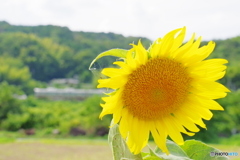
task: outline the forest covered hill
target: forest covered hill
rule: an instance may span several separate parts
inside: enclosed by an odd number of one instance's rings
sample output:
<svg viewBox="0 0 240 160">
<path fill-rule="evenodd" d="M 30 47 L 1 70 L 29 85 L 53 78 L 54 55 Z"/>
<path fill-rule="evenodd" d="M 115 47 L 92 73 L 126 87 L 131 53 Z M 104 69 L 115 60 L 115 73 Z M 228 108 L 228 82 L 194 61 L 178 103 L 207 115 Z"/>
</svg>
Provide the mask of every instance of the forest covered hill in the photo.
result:
<svg viewBox="0 0 240 160">
<path fill-rule="evenodd" d="M 0 61 L 4 67 L 1 67 L 0 72 L 2 74 L 0 81 L 6 80 L 11 84 L 16 84 L 18 85 L 27 81 L 32 81 L 48 82 L 53 79 L 57 78 L 76 77 L 83 83 L 92 83 L 92 77 L 94 77 L 88 69 L 90 62 L 100 53 L 109 49 L 116 48 L 130 48 L 129 43 L 137 42 L 140 38 L 145 45 L 149 45 L 151 41 L 146 38 L 140 37 L 125 37 L 121 35 L 112 33 L 102 33 L 80 32 L 74 32 L 65 27 L 54 26 L 50 25 L 46 26 L 15 26 L 3 21 L 4 22 L 0 22 Z M 110 63 L 109 58 L 105 58 L 101 64 L 101 68 Z M 18 74 L 13 72 L 22 72 L 22 74 Z"/>
<path fill-rule="evenodd" d="M 130 49 L 130 43 L 135 43 L 140 39 L 147 48 L 151 42 L 149 39 L 142 37 L 125 37 L 119 34 L 109 33 L 76 32 L 70 30 L 66 27 L 55 26 L 51 25 L 42 26 L 22 26 L 12 25 L 4 21 L 0 21 L 0 62 L 2 67 L 0 69 L 0 81 L 6 81 L 11 84 L 20 86 L 25 92 L 30 93 L 34 85 L 35 86 L 39 86 L 53 79 L 60 78 L 70 78 L 74 77 L 80 80 L 81 83 L 92 83 L 94 77 L 91 71 L 88 70 L 90 62 L 101 52 L 114 48 Z M 240 73 L 239 69 L 240 65 L 238 62 L 240 59 L 240 36 L 224 40 L 216 40 L 217 45 L 211 57 L 218 58 L 226 58 L 229 62 L 229 68 L 226 77 L 222 80 L 226 85 L 232 89 L 236 89 L 240 87 Z M 111 63 L 111 58 L 103 58 L 97 68 L 103 68 Z"/>
</svg>

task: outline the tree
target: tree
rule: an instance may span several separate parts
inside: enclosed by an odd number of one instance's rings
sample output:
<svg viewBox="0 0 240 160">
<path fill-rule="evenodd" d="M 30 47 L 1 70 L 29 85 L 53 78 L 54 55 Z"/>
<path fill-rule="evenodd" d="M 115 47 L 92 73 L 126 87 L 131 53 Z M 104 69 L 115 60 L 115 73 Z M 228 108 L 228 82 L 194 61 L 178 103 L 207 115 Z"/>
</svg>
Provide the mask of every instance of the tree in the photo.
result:
<svg viewBox="0 0 240 160">
<path fill-rule="evenodd" d="M 20 105 L 19 101 L 15 98 L 14 99 L 14 94 L 18 94 L 23 93 L 17 87 L 9 85 L 7 82 L 4 82 L 0 83 L 0 120 L 2 120 L 6 119 L 9 113 L 17 113 L 21 112 Z"/>
</svg>

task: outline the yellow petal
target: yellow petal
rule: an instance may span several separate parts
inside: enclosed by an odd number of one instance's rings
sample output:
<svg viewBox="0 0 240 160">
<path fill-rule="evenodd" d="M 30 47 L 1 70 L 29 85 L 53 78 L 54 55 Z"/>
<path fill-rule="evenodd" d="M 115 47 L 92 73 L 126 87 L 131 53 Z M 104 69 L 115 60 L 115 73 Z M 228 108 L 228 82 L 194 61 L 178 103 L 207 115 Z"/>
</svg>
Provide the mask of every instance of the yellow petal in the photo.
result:
<svg viewBox="0 0 240 160">
<path fill-rule="evenodd" d="M 217 82 L 211 82 L 203 81 L 199 81 L 199 82 L 194 84 L 191 89 L 190 92 L 201 97 L 203 97 L 207 99 L 217 99 L 225 97 L 227 95 L 226 92 L 230 92 L 226 87 L 221 84 Z"/>
<path fill-rule="evenodd" d="M 172 57 L 172 53 L 178 49 L 182 44 L 186 33 L 186 27 L 183 27 L 180 33 L 179 34 L 174 40 L 171 50 L 169 52 L 169 57 Z"/>
<path fill-rule="evenodd" d="M 129 115 L 127 110 L 128 109 L 124 108 L 122 110 L 122 116 L 119 127 L 119 130 L 123 138 L 126 138 L 128 135 L 132 122 L 133 116 Z"/>
<path fill-rule="evenodd" d="M 128 70 L 132 71 L 128 64 L 122 61 L 116 61 L 112 63 L 115 64 L 121 67 L 121 69 Z"/>
<path fill-rule="evenodd" d="M 108 88 L 117 89 L 121 87 L 126 84 L 127 80 L 126 76 L 116 76 L 111 78 L 105 79 L 100 79 L 98 80 L 99 86 L 98 84 L 97 88 Z"/>
<path fill-rule="evenodd" d="M 193 94 L 191 96 L 193 100 L 197 103 L 198 103 L 198 105 L 204 108 L 210 109 L 213 110 L 224 110 L 221 105 L 220 105 L 215 101 L 210 99 L 202 98 Z"/>
<path fill-rule="evenodd" d="M 188 132 L 186 131 L 184 127 L 183 127 L 181 123 L 179 123 L 179 122 L 175 116 L 175 114 L 168 117 L 170 118 L 172 123 L 174 123 L 175 127 L 177 127 L 177 129 L 181 132 L 186 134 L 190 136 L 193 136 L 194 134 L 195 133 Z"/>
<path fill-rule="evenodd" d="M 181 134 L 174 122 L 168 117 L 164 117 L 162 121 L 161 122 L 162 124 L 166 129 L 169 135 L 173 141 L 180 145 L 182 145 L 184 142 L 183 138 Z"/>
<path fill-rule="evenodd" d="M 156 58 L 159 54 L 160 47 L 161 47 L 162 40 L 163 39 L 159 38 L 155 41 L 154 42 L 150 47 L 150 55 L 152 58 Z"/>
<path fill-rule="evenodd" d="M 195 51 L 195 54 L 188 58 L 188 60 L 187 60 L 189 65 L 192 64 L 196 63 L 205 59 L 211 54 L 215 47 L 215 43 L 212 41 L 210 41 L 207 46 L 204 46 Z"/>
<path fill-rule="evenodd" d="M 228 63 L 229 62 L 225 59 L 210 59 L 202 61 L 200 63 L 196 63 L 191 66 L 191 68 L 196 69 L 192 71 L 204 70 L 209 69 L 210 69 L 210 70 L 219 68 L 221 66 L 224 64 Z"/>
<path fill-rule="evenodd" d="M 211 119 L 213 115 L 211 111 L 208 111 L 210 110 L 202 107 L 199 107 L 199 105 L 195 105 L 199 103 L 188 103 L 193 105 L 189 105 L 188 108 L 190 110 L 195 113 L 199 114 L 203 119 L 210 120 Z"/>
<path fill-rule="evenodd" d="M 158 56 L 167 56 L 165 55 L 169 54 L 169 52 L 171 49 L 173 45 L 175 36 L 178 32 L 182 30 L 182 28 L 178 29 L 177 29 L 170 32 L 163 37 L 160 49 L 159 50 Z"/>
<path fill-rule="evenodd" d="M 182 58 L 185 54 L 191 47 L 193 43 L 195 38 L 195 34 L 193 34 L 190 40 L 185 44 L 178 49 L 176 50 L 171 54 L 174 59 L 178 59 L 177 60 Z"/>
<path fill-rule="evenodd" d="M 102 74 L 107 75 L 105 76 L 111 77 L 125 75 L 129 74 L 131 72 L 128 70 L 119 69 L 113 68 L 105 68 L 102 70 Z"/>
<path fill-rule="evenodd" d="M 139 39 L 138 45 L 133 45 L 134 49 L 135 47 L 136 55 L 136 60 L 138 61 L 139 65 L 142 65 L 146 63 L 148 59 L 148 54 L 146 50 L 143 46 L 140 40 Z"/>
<path fill-rule="evenodd" d="M 135 147 L 133 151 L 133 152 L 137 154 L 141 152 L 142 148 L 145 147 L 147 140 L 148 140 L 149 132 L 148 126 L 145 125 L 144 121 L 137 119 L 139 118 L 134 117 L 132 121 L 132 125 L 129 135 L 128 139 L 132 139 L 132 144 L 133 142 Z"/>
<path fill-rule="evenodd" d="M 185 53 L 183 53 L 183 57 L 182 55 L 178 60 L 182 61 L 183 62 L 188 63 L 191 61 L 188 59 L 191 59 L 191 57 L 198 57 L 196 52 L 200 49 L 197 48 L 199 48 L 202 38 L 203 37 L 199 37 L 190 47 L 185 50 Z"/>
<path fill-rule="evenodd" d="M 122 107 L 117 107 L 115 111 L 114 109 L 113 118 L 114 124 L 117 124 L 120 120 L 122 116 Z"/>
<path fill-rule="evenodd" d="M 104 115 L 108 114 L 111 114 L 116 112 L 117 109 L 120 113 L 122 106 L 123 108 L 123 102 L 121 98 L 122 93 L 122 89 L 120 89 L 116 92 L 114 92 L 114 94 L 109 97 L 103 97 L 102 100 L 105 101 L 105 104 L 101 104 L 101 105 L 103 108 L 103 109 L 100 115 L 100 120 Z"/>
<path fill-rule="evenodd" d="M 201 130 L 190 120 L 192 119 L 190 119 L 184 115 L 182 115 L 177 112 L 175 113 L 174 114 L 174 115 L 177 119 L 177 121 L 187 128 L 189 130 L 193 132 L 198 132 Z"/>
<path fill-rule="evenodd" d="M 150 124 L 150 129 L 155 142 L 160 149 L 167 154 L 169 154 L 168 148 L 167 148 L 166 144 L 167 134 L 163 131 L 157 131 L 156 128 L 155 124 L 153 122 L 148 124 Z"/>
<path fill-rule="evenodd" d="M 226 66 L 222 64 L 228 63 L 227 62 L 227 60 L 223 59 L 212 59 L 210 60 L 206 60 L 195 64 L 188 68 L 191 75 L 197 79 L 207 79 L 215 81 L 216 80 L 220 79 L 225 74 Z"/>
<path fill-rule="evenodd" d="M 185 106 L 180 108 L 179 108 L 178 112 L 183 115 L 185 115 L 191 119 L 195 124 L 197 124 L 203 128 L 206 128 L 206 126 L 203 122 L 201 117 L 198 113 L 197 111 L 197 113 L 193 112 L 190 110 Z"/>
<path fill-rule="evenodd" d="M 137 62 L 133 57 L 133 55 L 137 54 L 136 53 L 135 49 L 133 48 L 129 50 L 126 57 L 126 61 L 129 67 L 134 70 L 134 68 L 135 70 L 137 66 Z"/>
</svg>

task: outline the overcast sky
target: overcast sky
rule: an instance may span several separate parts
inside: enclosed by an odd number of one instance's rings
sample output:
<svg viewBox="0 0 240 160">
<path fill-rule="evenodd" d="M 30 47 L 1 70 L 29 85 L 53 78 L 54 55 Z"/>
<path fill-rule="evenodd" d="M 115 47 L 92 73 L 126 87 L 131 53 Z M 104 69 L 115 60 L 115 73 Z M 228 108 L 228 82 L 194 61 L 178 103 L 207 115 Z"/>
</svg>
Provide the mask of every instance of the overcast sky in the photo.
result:
<svg viewBox="0 0 240 160">
<path fill-rule="evenodd" d="M 224 39 L 240 35 L 240 0 L 157 0 L 0 0 L 0 20 L 4 20 L 14 25 L 45 25 L 49 24 L 69 27 L 73 31 L 109 32 L 119 33 L 125 36 L 141 36 L 149 38 L 152 40 L 162 36 L 169 31 L 186 25 L 189 35 L 196 31 L 198 36 L 202 36 L 204 40 L 219 39 Z"/>
</svg>

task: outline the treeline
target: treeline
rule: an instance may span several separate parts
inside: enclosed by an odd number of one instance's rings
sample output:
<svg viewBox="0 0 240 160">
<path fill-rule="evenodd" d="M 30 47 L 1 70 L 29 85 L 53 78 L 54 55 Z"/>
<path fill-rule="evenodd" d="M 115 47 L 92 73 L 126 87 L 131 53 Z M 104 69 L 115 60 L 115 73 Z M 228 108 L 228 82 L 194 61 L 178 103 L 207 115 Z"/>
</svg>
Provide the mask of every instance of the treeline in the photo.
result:
<svg viewBox="0 0 240 160">
<path fill-rule="evenodd" d="M 112 33 L 73 32 L 66 27 L 62 27 L 49 25 L 45 26 L 15 26 L 3 21 L 0 24 L 0 62 L 4 67 L 0 67 L 0 81 L 7 81 L 11 84 L 20 85 L 20 84 L 25 85 L 23 88 L 28 94 L 32 88 L 31 87 L 39 82 L 48 82 L 55 78 L 65 78 L 74 77 L 78 79 L 83 83 L 92 83 L 94 77 L 88 69 L 90 62 L 100 53 L 109 49 L 116 48 L 130 49 L 130 43 L 137 43 L 139 38 L 147 48 L 151 42 L 149 39 L 141 37 L 124 37 L 124 36 Z M 234 38 L 223 40 L 216 40 L 217 45 L 211 57 L 212 58 L 224 58 L 229 60 L 229 67 L 226 75 L 222 82 L 232 89 L 235 90 L 240 87 L 240 73 L 239 69 L 240 65 L 238 61 L 240 58 L 240 36 Z M 105 58 L 93 67 L 101 69 L 109 65 L 113 59 L 109 58 Z M 203 42 L 204 45 L 207 42 Z M 44 83 L 39 83 L 39 85 Z"/>
<path fill-rule="evenodd" d="M 7 62 L 5 62 L 5 65 L 10 65 L 4 69 L 6 70 L 0 72 L 8 72 L 7 69 L 25 72 L 29 79 L 31 78 L 36 81 L 47 82 L 55 78 L 77 77 L 82 83 L 92 83 L 92 73 L 88 69 L 90 63 L 96 56 L 98 54 L 106 50 L 113 48 L 130 48 L 129 43 L 137 42 L 140 38 L 143 43 L 149 45 L 151 40 L 139 37 L 124 37 L 124 36 L 112 33 L 101 33 L 79 32 L 73 32 L 68 29 L 69 28 L 49 25 L 47 26 L 35 26 L 31 27 L 23 26 L 15 26 L 11 25 L 6 22 L 0 22 L 0 57 L 4 62 L 7 58 Z M 109 64 L 110 64 L 110 58 L 103 59 L 102 63 L 95 67 L 102 68 Z M 4 80 L 9 81 L 6 74 L 6 76 L 0 79 L 2 81 Z"/>
<path fill-rule="evenodd" d="M 36 99 L 34 96 L 30 96 L 26 99 L 22 100 L 16 99 L 15 95 L 16 93 L 21 94 L 21 90 L 4 82 L 0 84 L 1 91 L 0 92 L 0 131 L 19 131 L 24 130 L 28 134 L 37 134 L 37 136 L 52 136 L 50 135 L 59 136 L 68 136 L 69 134 L 76 135 L 81 135 L 102 136 L 107 134 L 111 118 L 110 116 L 107 116 L 102 120 L 99 119 L 99 113 L 101 112 L 100 101 L 101 96 L 97 95 L 89 98 L 82 102 L 76 101 L 49 101 Z"/>
</svg>

